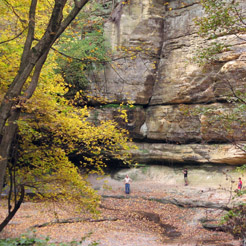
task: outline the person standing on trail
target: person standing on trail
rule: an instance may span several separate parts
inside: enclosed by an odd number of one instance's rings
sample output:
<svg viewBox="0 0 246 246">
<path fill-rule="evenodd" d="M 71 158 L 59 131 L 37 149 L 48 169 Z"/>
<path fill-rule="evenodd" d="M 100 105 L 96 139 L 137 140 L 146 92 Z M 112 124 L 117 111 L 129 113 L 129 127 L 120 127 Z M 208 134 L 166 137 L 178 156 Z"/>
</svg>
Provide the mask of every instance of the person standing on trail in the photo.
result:
<svg viewBox="0 0 246 246">
<path fill-rule="evenodd" d="M 239 192 L 242 188 L 242 181 L 240 177 L 239 176 L 238 187 Z"/>
<path fill-rule="evenodd" d="M 183 170 L 184 178 L 185 186 L 189 185 L 188 184 L 188 172 L 186 168 Z"/>
<path fill-rule="evenodd" d="M 127 174 L 125 178 L 124 177 L 125 187 L 125 192 L 126 194 L 130 194 L 130 182 L 132 181 Z"/>
</svg>

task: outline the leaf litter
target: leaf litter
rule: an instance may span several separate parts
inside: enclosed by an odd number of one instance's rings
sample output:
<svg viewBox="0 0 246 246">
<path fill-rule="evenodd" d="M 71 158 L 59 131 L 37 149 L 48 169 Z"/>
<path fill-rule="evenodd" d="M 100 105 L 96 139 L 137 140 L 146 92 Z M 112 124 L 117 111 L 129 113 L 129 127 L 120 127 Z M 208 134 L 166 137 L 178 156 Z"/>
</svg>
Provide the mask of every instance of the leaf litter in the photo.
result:
<svg viewBox="0 0 246 246">
<path fill-rule="evenodd" d="M 203 228 L 201 224 L 197 218 L 201 218 L 209 210 L 202 208 L 182 208 L 172 204 L 164 204 L 154 201 L 144 199 L 144 197 L 160 197 L 171 196 L 166 192 L 157 188 L 152 192 L 144 192 L 144 190 L 135 190 L 132 194 L 125 197 L 121 189 L 113 189 L 105 192 L 110 195 L 121 194 L 123 199 L 110 197 L 102 198 L 99 217 L 94 217 L 87 213 L 79 214 L 74 210 L 72 204 L 64 208 L 58 204 L 39 202 L 24 202 L 13 219 L 0 235 L 0 238 L 10 238 L 17 237 L 24 233 L 33 230 L 34 226 L 41 225 L 48 222 L 75 218 L 79 218 L 85 221 L 70 223 L 55 223 L 41 227 L 35 227 L 35 233 L 38 237 L 42 235 L 49 236 L 52 242 L 63 242 L 80 241 L 82 237 L 86 237 L 85 241 L 82 245 L 88 245 L 92 242 L 98 242 L 98 245 L 105 246 L 144 246 L 150 245 L 154 246 L 173 245 L 203 245 L 224 246 L 226 241 L 231 246 L 239 245 L 239 242 L 234 240 L 232 236 L 224 232 L 214 231 L 209 231 Z M 3 220 L 6 215 L 7 208 L 4 200 L 0 200 L 0 219 Z M 217 213 L 219 217 L 222 214 Z"/>
</svg>

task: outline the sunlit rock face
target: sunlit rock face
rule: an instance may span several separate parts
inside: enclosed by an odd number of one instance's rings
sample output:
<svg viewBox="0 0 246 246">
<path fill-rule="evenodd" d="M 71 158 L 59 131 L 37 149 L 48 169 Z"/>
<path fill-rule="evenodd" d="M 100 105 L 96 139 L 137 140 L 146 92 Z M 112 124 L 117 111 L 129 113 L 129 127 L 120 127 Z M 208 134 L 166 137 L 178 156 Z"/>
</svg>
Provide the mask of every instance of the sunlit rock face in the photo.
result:
<svg viewBox="0 0 246 246">
<path fill-rule="evenodd" d="M 231 45 L 230 49 L 217 55 L 212 65 L 200 66 L 195 60 L 198 50 L 207 46 L 215 40 L 207 40 L 198 36 L 194 18 L 200 17 L 204 14 L 201 6 L 197 0 L 174 0 L 170 1 L 156 0 L 129 0 L 122 5 L 118 5 L 113 12 L 110 20 L 105 25 L 105 35 L 111 46 L 114 57 L 112 64 L 105 64 L 105 70 L 93 77 L 96 83 L 92 84 L 91 91 L 92 96 L 99 96 L 107 99 L 108 104 L 118 104 L 129 101 L 137 106 L 133 109 L 129 109 L 128 113 L 130 118 L 128 123 L 120 122 L 120 125 L 127 128 L 136 142 L 140 142 L 142 151 L 134 152 L 135 158 L 144 162 L 149 162 L 153 160 L 161 162 L 172 160 L 183 163 L 191 161 L 195 163 L 220 163 L 240 165 L 246 163 L 246 155 L 240 149 L 233 146 L 233 141 L 246 141 L 245 127 L 241 127 L 238 121 L 232 124 L 228 133 L 228 126 L 222 121 L 214 117 L 223 114 L 230 115 L 234 106 L 226 101 L 227 97 L 233 95 L 233 91 L 239 90 L 245 93 L 246 83 L 246 47 L 245 42 L 242 38 L 246 39 L 246 35 L 240 35 L 241 38 L 231 35 L 220 37 L 216 42 L 222 41 Z M 97 112 L 97 118 L 103 117 L 106 112 L 108 118 L 115 117 L 116 109 L 107 109 L 99 108 Z M 246 3 L 242 0 L 242 8 L 246 10 Z M 242 114 L 239 118 L 244 122 L 246 117 Z"/>
<path fill-rule="evenodd" d="M 177 145 L 173 144 L 153 143 L 135 143 L 139 149 L 132 151 L 134 159 L 141 163 L 147 163 L 149 164 L 154 163 L 168 165 L 177 163 L 182 164 L 192 164 L 201 163 L 199 164 L 212 163 L 221 164 L 238 165 L 245 164 L 245 152 L 239 149 L 235 145 L 229 144 L 215 144 L 211 145 L 203 144 L 188 144 Z M 246 144 L 241 142 L 240 144 Z"/>
<path fill-rule="evenodd" d="M 157 67 L 163 43 L 163 25 L 164 21 L 163 16 L 163 10 L 164 8 L 162 0 L 154 1 L 142 0 L 129 1 L 129 4 L 118 4 L 111 16 L 110 20 L 105 25 L 105 35 L 111 46 L 113 54 L 113 62 L 106 65 L 104 70 L 97 77 L 97 81 L 92 88 L 93 95 L 102 96 L 108 99 L 108 103 L 121 103 L 122 101 L 131 100 L 136 104 L 147 105 L 152 97 L 152 93 L 156 78 Z"/>
</svg>

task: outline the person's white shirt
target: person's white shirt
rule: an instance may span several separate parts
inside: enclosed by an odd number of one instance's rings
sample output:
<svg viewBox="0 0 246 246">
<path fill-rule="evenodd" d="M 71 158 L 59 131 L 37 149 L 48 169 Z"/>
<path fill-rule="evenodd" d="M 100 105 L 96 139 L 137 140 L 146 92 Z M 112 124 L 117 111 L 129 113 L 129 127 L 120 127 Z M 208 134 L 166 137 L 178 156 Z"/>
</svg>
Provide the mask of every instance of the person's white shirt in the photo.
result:
<svg viewBox="0 0 246 246">
<path fill-rule="evenodd" d="M 129 184 L 131 181 L 131 179 L 127 176 L 124 178 L 125 184 Z"/>
</svg>

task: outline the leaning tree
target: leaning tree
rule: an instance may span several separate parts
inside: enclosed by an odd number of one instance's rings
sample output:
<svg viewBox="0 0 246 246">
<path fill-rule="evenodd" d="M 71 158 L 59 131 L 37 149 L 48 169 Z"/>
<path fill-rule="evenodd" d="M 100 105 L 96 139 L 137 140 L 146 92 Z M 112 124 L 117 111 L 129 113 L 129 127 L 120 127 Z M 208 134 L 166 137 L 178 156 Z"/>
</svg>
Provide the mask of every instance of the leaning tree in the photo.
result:
<svg viewBox="0 0 246 246">
<path fill-rule="evenodd" d="M 16 122 L 19 118 L 23 103 L 31 97 L 37 87 L 41 71 L 53 44 L 66 29 L 89 0 L 76 0 L 72 1 L 64 0 L 54 0 L 48 24 L 43 31 L 43 36 L 38 40 L 35 35 L 36 28 L 36 13 L 38 10 L 38 0 L 32 0 L 30 3 L 28 20 L 22 20 L 22 26 L 23 30 L 19 33 L 23 35 L 27 31 L 25 42 L 17 73 L 2 100 L 0 108 L 0 194 L 2 191 L 3 183 L 12 142 L 14 138 L 17 128 Z M 64 16 L 64 8 L 71 5 L 72 3 L 73 5 L 70 12 Z M 9 1 L 5 0 L 3 4 L 5 4 L 11 7 Z"/>
</svg>

